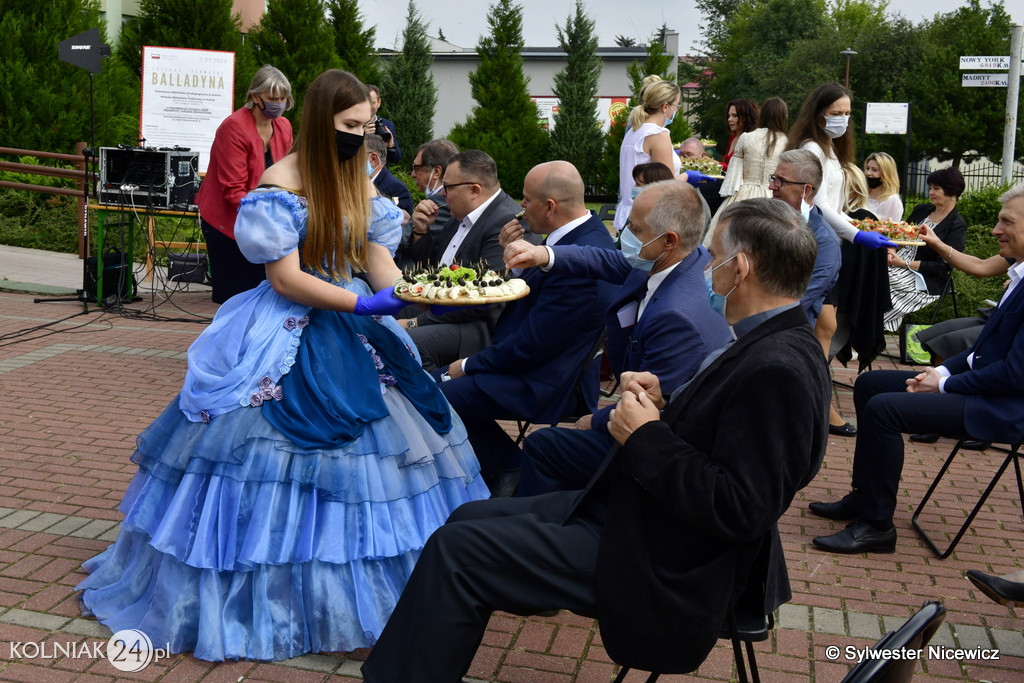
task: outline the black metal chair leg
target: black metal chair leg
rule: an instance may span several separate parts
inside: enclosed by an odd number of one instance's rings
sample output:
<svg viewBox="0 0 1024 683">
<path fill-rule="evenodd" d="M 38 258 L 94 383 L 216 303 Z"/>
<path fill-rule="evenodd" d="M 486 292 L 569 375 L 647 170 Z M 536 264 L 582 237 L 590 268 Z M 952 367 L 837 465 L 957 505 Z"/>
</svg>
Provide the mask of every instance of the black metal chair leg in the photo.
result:
<svg viewBox="0 0 1024 683">
<path fill-rule="evenodd" d="M 1003 451 L 1008 453 L 978 501 L 949 545 L 944 551 L 940 550 L 936 544 L 922 527 L 918 520 L 920 514 L 962 446 L 959 440 L 944 463 L 939 472 L 913 514 L 911 520 L 914 528 L 932 551 L 940 559 L 945 559 L 950 555 L 967 531 L 989 496 L 998 483 L 1009 464 L 1013 461 L 1017 477 L 1018 491 L 1022 507 L 1024 510 L 1024 487 L 1022 483 L 1018 459 L 1020 443 L 1015 444 L 1009 451 Z"/>
</svg>

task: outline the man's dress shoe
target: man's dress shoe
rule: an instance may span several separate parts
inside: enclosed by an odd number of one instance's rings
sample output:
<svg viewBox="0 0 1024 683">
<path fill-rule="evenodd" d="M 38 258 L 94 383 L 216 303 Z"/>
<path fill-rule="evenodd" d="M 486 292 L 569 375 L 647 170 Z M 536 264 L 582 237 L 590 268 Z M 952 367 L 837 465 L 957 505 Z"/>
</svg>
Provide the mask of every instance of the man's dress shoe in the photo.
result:
<svg viewBox="0 0 1024 683">
<path fill-rule="evenodd" d="M 866 552 L 887 553 L 894 553 L 896 544 L 897 534 L 894 526 L 884 531 L 876 530 L 867 520 L 859 519 L 853 521 L 841 532 L 827 536 L 813 538 L 813 544 L 818 548 L 826 551 L 843 554 L 857 554 Z"/>
<path fill-rule="evenodd" d="M 974 439 L 965 439 L 961 441 L 961 449 L 980 451 L 987 449 L 991 446 L 991 442 Z"/>
<path fill-rule="evenodd" d="M 823 502 L 811 502 L 808 507 L 811 512 L 816 515 L 828 519 L 841 521 L 855 519 L 859 514 L 859 508 L 854 494 L 851 492 L 838 501 L 829 503 Z"/>
<path fill-rule="evenodd" d="M 1024 583 L 1011 581 L 998 577 L 985 574 L 976 570 L 967 570 L 967 578 L 986 595 L 998 603 L 1011 607 L 1024 606 Z"/>
<path fill-rule="evenodd" d="M 937 442 L 940 437 L 938 434 L 930 433 L 926 433 L 924 434 L 911 434 L 909 437 L 910 440 L 917 443 L 925 443 L 929 444 Z"/>
</svg>

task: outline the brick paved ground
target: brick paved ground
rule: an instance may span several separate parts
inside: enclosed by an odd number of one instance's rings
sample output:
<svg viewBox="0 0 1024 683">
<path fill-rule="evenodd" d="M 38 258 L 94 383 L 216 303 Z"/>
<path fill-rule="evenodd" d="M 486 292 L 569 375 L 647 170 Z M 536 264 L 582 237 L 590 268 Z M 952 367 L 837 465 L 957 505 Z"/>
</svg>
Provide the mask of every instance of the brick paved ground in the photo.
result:
<svg viewBox="0 0 1024 683">
<path fill-rule="evenodd" d="M 10 643 L 46 643 L 50 647 L 104 641 L 110 633 L 93 620 L 81 617 L 73 588 L 83 577 L 79 563 L 103 549 L 117 533 L 117 504 L 134 469 L 128 459 L 135 436 L 175 394 L 183 377 L 185 349 L 202 328 L 195 323 L 134 319 L 96 312 L 70 318 L 82 308 L 73 304 L 33 304 L 30 295 L 0 292 L 0 391 L 4 397 L 0 421 L 0 679 L 21 681 L 128 680 L 105 660 L 65 657 L 40 659 Z M 909 445 L 897 519 L 900 538 L 896 555 L 837 557 L 812 550 L 809 539 L 838 527 L 806 513 L 806 502 L 840 496 L 848 489 L 853 440 L 833 437 L 822 471 L 784 516 L 781 526 L 795 599 L 780 611 L 772 638 L 755 646 L 765 681 L 839 681 L 851 665 L 827 660 L 825 648 L 867 645 L 911 615 L 927 599 L 941 599 L 950 611 L 934 642 L 945 646 L 999 648 L 999 661 L 926 659 L 919 667 L 920 680 L 1024 681 L 1024 639 L 1020 612 L 996 605 L 975 590 L 962 574 L 971 567 L 999 574 L 1023 567 L 1024 528 L 1011 477 L 1006 477 L 953 556 L 940 562 L 923 545 L 910 527 L 909 516 L 951 444 Z M 609 681 L 617 669 L 605 653 L 594 621 L 564 612 L 552 618 L 495 615 L 470 672 L 473 680 L 547 683 Z M 360 654 L 308 656 L 277 664 L 242 662 L 211 664 L 181 654 L 152 665 L 129 680 L 206 681 L 299 681 L 357 679 Z M 974 453 L 953 471 L 955 490 L 943 492 L 926 522 L 940 537 L 956 528 L 1000 455 Z M 164 316 L 211 315 L 214 309 L 206 294 L 176 294 L 156 310 Z M 730 680 L 735 675 L 729 646 L 721 642 L 691 680 Z M 852 415 L 849 391 L 840 390 L 837 397 L 846 415 Z M 836 378 L 852 383 L 854 372 L 837 366 Z M 644 680 L 636 671 L 628 680 Z"/>
</svg>

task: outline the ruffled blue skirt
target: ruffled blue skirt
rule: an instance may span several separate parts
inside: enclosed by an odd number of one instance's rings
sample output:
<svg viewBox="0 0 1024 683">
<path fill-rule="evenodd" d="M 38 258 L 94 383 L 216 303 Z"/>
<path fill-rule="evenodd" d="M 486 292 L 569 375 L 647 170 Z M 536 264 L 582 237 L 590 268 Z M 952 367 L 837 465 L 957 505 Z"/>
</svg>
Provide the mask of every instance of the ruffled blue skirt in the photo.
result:
<svg viewBox="0 0 1024 683">
<path fill-rule="evenodd" d="M 140 436 L 132 460 L 140 467 L 119 508 L 125 517 L 117 542 L 83 566 L 90 575 L 80 585 L 84 607 L 114 632 L 131 627 L 144 631 L 156 646 L 210 660 L 238 659 L 279 660 L 309 652 L 346 651 L 372 645 L 382 630 L 428 537 L 459 504 L 489 496 L 461 422 L 449 407 L 442 416 L 428 390 L 430 379 L 378 335 L 385 328 L 366 318 L 362 332 L 353 332 L 353 316 L 317 313 L 303 335 L 297 365 L 282 381 L 283 400 L 232 411 L 201 424 L 186 419 L 174 400 Z M 285 424 L 290 395 L 295 404 L 310 408 L 314 400 L 330 414 L 341 406 L 355 406 L 342 413 L 358 415 L 365 404 L 377 407 L 343 432 L 352 438 L 300 434 Z M 343 349 L 350 372 L 323 374 L 322 359 L 335 357 Z M 373 373 L 351 369 L 369 361 Z"/>
</svg>

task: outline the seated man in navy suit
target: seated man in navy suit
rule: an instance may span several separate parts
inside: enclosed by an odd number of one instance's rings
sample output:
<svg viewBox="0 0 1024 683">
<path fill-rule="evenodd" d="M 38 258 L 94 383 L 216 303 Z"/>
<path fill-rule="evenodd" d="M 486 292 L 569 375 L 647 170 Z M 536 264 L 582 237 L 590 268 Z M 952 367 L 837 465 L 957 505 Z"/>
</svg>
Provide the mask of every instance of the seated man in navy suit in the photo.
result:
<svg viewBox="0 0 1024 683">
<path fill-rule="evenodd" d="M 933 433 L 955 438 L 972 438 L 1001 443 L 1016 442 L 1024 432 L 1024 285 L 1024 185 L 1016 185 L 999 198 L 1003 205 L 993 233 L 999 240 L 999 255 L 1016 261 L 1009 270 L 1010 282 L 995 311 L 985 324 L 976 342 L 962 353 L 920 373 L 912 371 L 875 371 L 862 374 L 855 383 L 854 397 L 858 426 L 852 477 L 852 491 L 835 503 L 811 503 L 810 510 L 815 514 L 832 520 L 853 520 L 842 532 L 813 539 L 816 547 L 836 553 L 893 552 L 897 541 L 893 518 L 903 462 L 903 433 Z"/>
<path fill-rule="evenodd" d="M 522 418 L 537 422 L 555 423 L 572 408 L 574 383 L 604 323 L 604 313 L 614 293 L 613 285 L 590 278 L 533 269 L 522 275 L 531 290 L 526 298 L 507 303 L 497 322 L 491 346 L 449 365 L 441 377 L 441 389 L 464 422 L 485 478 L 493 482 L 499 471 L 519 469 L 521 453 L 510 436 L 497 424 L 496 419 Z M 524 180 L 524 220 L 534 234 L 547 234 L 546 244 L 587 245 L 611 250 L 615 246 L 604 224 L 584 206 L 584 182 L 575 167 L 566 161 L 553 161 L 533 167 Z M 588 410 L 596 408 L 598 382 L 596 368 L 584 387 Z"/>
<path fill-rule="evenodd" d="M 703 211 L 697 190 L 684 183 L 671 180 L 647 185 L 635 198 L 628 225 L 621 233 L 622 251 L 575 246 L 534 246 L 519 240 L 506 247 L 505 260 L 510 267 L 538 267 L 542 270 L 604 280 L 620 285 L 605 316 L 607 357 L 616 376 L 626 371 L 647 371 L 658 377 L 663 392 L 669 394 L 693 377 L 704 357 L 733 338 L 723 317 L 712 310 L 707 295 L 703 269 L 710 259 L 706 250 L 697 244 L 704 226 Z M 536 431 L 526 439 L 518 495 L 523 496 L 584 487 L 614 442 L 607 428 L 611 405 L 577 421 L 572 428 L 553 427 Z"/>
<path fill-rule="evenodd" d="M 401 210 L 405 211 L 407 221 L 413 211 L 412 196 L 405 184 L 391 173 L 386 166 L 386 147 L 382 139 L 378 135 L 368 134 L 363 137 L 366 148 L 368 165 L 367 170 L 372 181 L 382 196 L 392 199 Z"/>
</svg>

